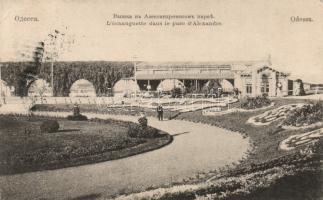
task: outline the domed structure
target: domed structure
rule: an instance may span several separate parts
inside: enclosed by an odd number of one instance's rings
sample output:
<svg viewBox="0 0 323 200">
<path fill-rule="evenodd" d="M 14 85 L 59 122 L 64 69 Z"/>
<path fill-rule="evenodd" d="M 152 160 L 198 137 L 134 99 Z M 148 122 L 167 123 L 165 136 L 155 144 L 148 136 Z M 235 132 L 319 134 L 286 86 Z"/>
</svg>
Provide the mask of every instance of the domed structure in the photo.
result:
<svg viewBox="0 0 323 200">
<path fill-rule="evenodd" d="M 29 85 L 28 92 L 28 96 L 52 96 L 52 89 L 46 81 L 42 79 L 38 79 L 34 81 Z"/>
<path fill-rule="evenodd" d="M 130 94 L 135 92 L 136 91 L 140 91 L 139 85 L 133 80 L 129 79 L 122 79 L 115 83 L 113 90 L 114 96 L 126 96 Z"/>
<path fill-rule="evenodd" d="M 96 93 L 95 89 L 93 85 L 90 81 L 84 79 L 80 79 L 80 80 L 75 81 L 71 87 L 69 96 L 72 97 L 96 97 Z"/>
<path fill-rule="evenodd" d="M 233 84 L 229 81 L 225 79 L 222 79 L 220 82 L 220 83 L 222 87 L 223 91 L 232 92 L 234 88 Z"/>
<path fill-rule="evenodd" d="M 167 79 L 165 80 L 164 80 L 158 85 L 157 90 L 160 91 L 170 91 L 175 88 L 179 88 L 183 90 L 185 86 L 184 85 L 182 82 L 176 79 Z"/>
<path fill-rule="evenodd" d="M 231 82 L 225 79 L 221 79 L 223 80 L 219 80 L 218 82 L 215 82 L 215 88 L 219 88 L 218 87 L 222 88 L 222 90 L 228 92 L 232 92 L 234 88 L 234 87 Z M 209 81 L 205 83 L 203 87 L 205 88 L 209 86 L 210 82 L 211 81 Z"/>
</svg>

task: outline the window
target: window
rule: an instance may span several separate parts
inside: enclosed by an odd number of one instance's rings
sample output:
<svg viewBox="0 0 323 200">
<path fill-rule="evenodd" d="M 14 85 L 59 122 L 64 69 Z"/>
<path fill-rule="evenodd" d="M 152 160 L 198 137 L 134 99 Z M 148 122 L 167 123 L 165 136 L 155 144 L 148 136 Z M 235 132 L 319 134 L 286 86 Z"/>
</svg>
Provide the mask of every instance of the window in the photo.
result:
<svg viewBox="0 0 323 200">
<path fill-rule="evenodd" d="M 247 84 L 246 87 L 246 93 L 248 94 L 252 94 L 252 84 Z"/>
<path fill-rule="evenodd" d="M 262 75 L 261 89 L 261 93 L 267 93 L 268 95 L 269 91 L 269 79 L 267 75 Z"/>
<path fill-rule="evenodd" d="M 261 87 L 261 93 L 269 93 L 269 84 L 267 83 L 263 83 Z"/>
</svg>

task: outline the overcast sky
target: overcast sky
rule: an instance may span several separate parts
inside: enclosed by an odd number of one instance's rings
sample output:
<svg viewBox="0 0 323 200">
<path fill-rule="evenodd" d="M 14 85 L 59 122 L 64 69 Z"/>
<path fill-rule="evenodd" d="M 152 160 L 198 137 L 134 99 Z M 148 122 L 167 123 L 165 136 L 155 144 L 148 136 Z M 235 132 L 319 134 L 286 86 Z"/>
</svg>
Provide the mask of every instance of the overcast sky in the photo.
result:
<svg viewBox="0 0 323 200">
<path fill-rule="evenodd" d="M 234 0 L 208 1 L 192 0 L 180 1 L 166 0 L 161 1 L 135 0 L 101 1 L 97 0 L 61 1 L 29 1 L 1 0 L 0 5 L 0 42 L 0 60 L 5 61 L 13 61 L 21 59 L 19 52 L 28 50 L 28 45 L 32 46 L 35 42 L 45 40 L 54 29 L 62 30 L 75 40 L 69 51 L 61 54 L 59 60 L 132 60 L 135 55 L 137 60 L 150 61 L 220 61 L 243 60 L 255 60 L 266 59 L 270 53 L 274 68 L 292 73 L 292 78 L 301 78 L 308 82 L 323 83 L 323 1 L 317 0 L 246 0 L 242 1 Z M 106 21 L 111 20 L 114 13 L 131 15 L 158 14 L 182 14 L 187 15 L 206 14 L 213 14 L 216 21 L 221 22 L 222 26 L 200 27 L 149 27 L 106 26 Z M 291 16 L 311 17 L 314 22 L 291 22 Z M 19 22 L 15 20 L 15 16 L 24 17 L 37 17 L 39 21 L 35 22 Z"/>
</svg>

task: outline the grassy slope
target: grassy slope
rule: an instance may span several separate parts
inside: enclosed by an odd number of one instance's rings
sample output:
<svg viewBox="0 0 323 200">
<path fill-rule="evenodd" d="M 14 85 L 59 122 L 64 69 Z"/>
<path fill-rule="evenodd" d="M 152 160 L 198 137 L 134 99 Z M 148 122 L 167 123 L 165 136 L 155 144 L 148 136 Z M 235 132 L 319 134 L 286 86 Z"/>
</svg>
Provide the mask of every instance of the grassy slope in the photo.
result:
<svg viewBox="0 0 323 200">
<path fill-rule="evenodd" d="M 63 119 L 59 119 L 60 127 L 60 131 L 56 133 L 40 133 L 39 126 L 43 118 L 33 118 L 21 117 L 17 118 L 0 116 L 0 174 L 7 174 L 47 169 L 53 169 L 115 159 L 121 158 L 155 149 L 160 147 L 169 143 L 172 139 L 167 133 L 158 138 L 148 139 L 130 138 L 127 134 L 128 123 L 111 120 L 85 122 L 69 121 Z"/>
<path fill-rule="evenodd" d="M 293 157 L 298 150 L 286 151 L 279 150 L 279 143 L 290 135 L 306 132 L 312 130 L 298 130 L 282 131 L 276 126 L 281 122 L 275 122 L 266 126 L 258 127 L 245 123 L 250 117 L 264 112 L 265 110 L 260 111 L 232 113 L 221 116 L 203 116 L 199 110 L 198 112 L 184 113 L 176 118 L 179 119 L 210 124 L 242 133 L 249 137 L 251 142 L 255 147 L 249 155 L 247 159 L 243 161 L 231 171 L 227 173 L 228 177 L 233 174 L 239 174 L 239 172 L 249 168 L 262 166 L 268 163 L 274 163 L 278 166 L 285 164 L 286 159 Z M 315 172 L 308 172 L 297 174 L 291 177 L 286 177 L 274 184 L 273 186 L 266 189 L 262 189 L 245 197 L 239 196 L 231 199 L 264 199 L 268 200 L 275 199 L 317 199 L 323 195 L 323 174 L 320 166 L 319 161 L 315 161 L 318 170 Z M 304 102 L 304 100 L 285 99 L 283 100 L 277 98 L 275 107 L 290 103 L 295 103 Z M 319 157 L 322 158 L 322 151 L 321 149 Z"/>
</svg>

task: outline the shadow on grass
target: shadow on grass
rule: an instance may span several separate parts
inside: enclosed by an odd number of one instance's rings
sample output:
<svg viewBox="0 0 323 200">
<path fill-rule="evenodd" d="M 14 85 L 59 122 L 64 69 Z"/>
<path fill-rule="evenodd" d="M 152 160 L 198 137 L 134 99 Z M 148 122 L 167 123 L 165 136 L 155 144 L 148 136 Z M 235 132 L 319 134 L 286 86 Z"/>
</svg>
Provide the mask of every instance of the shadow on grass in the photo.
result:
<svg viewBox="0 0 323 200">
<path fill-rule="evenodd" d="M 62 130 L 58 130 L 57 132 L 76 132 L 81 130 L 79 129 L 66 129 Z"/>
<path fill-rule="evenodd" d="M 185 132 L 173 134 L 174 138 L 176 136 L 180 136 L 181 135 L 191 133 L 187 131 Z"/>
</svg>

